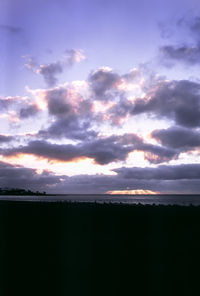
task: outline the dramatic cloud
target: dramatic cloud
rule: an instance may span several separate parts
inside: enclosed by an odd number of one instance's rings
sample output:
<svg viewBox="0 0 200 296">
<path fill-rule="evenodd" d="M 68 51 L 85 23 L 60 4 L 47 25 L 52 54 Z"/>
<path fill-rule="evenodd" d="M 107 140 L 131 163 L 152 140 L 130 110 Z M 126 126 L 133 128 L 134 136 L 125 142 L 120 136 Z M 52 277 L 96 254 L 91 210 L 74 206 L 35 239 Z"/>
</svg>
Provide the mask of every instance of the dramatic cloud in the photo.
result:
<svg viewBox="0 0 200 296">
<path fill-rule="evenodd" d="M 55 125 L 57 126 L 61 124 L 63 127 L 64 119 L 67 124 L 72 120 L 78 122 L 75 126 L 88 126 L 89 121 L 94 124 L 98 123 L 103 124 L 103 122 L 108 121 L 114 125 L 119 125 L 130 113 L 131 108 L 133 104 L 127 97 L 133 91 L 141 91 L 141 74 L 138 69 L 133 69 L 129 72 L 121 76 L 109 68 L 104 67 L 92 72 L 89 76 L 88 81 L 75 81 L 71 83 L 65 83 L 53 88 L 42 90 L 28 90 L 37 100 L 36 104 L 41 105 L 42 103 L 44 110 L 47 106 L 49 114 L 55 117 L 58 123 L 52 123 L 52 130 L 54 130 Z M 43 129 L 42 132 L 46 133 Z"/>
<path fill-rule="evenodd" d="M 134 134 L 125 134 L 121 136 L 112 135 L 114 136 L 102 138 L 91 138 L 91 140 L 86 139 L 86 140 L 78 144 L 52 144 L 46 141 L 33 141 L 29 142 L 27 146 L 22 146 L 1 150 L 0 153 L 5 156 L 11 156 L 21 154 L 29 154 L 48 159 L 49 160 L 68 161 L 72 161 L 81 158 L 91 158 L 97 163 L 101 165 L 105 165 L 114 162 L 127 160 L 126 159 L 128 155 L 131 151 L 143 151 L 145 159 L 153 163 L 158 163 L 165 162 L 178 157 L 179 152 L 170 148 L 167 148 L 150 144 L 144 143 L 141 138 Z"/>
<path fill-rule="evenodd" d="M 156 164 L 164 162 L 167 162 L 173 159 L 177 159 L 180 153 L 180 152 L 174 149 L 154 145 L 146 143 L 140 143 L 140 144 L 135 146 L 136 150 L 145 152 L 144 153 L 144 158 L 150 162 L 150 163 L 154 163 Z"/>
<path fill-rule="evenodd" d="M 60 177 L 56 176 L 51 173 L 47 171 L 45 171 L 40 174 L 39 174 L 34 170 L 29 168 L 25 168 L 21 166 L 15 166 L 4 162 L 0 162 L 0 187 L 17 188 L 21 188 L 35 190 L 46 190 L 50 186 L 58 185 L 61 181 L 60 182 Z"/>
<path fill-rule="evenodd" d="M 129 72 L 124 74 L 125 75 L 120 75 L 112 69 L 108 67 L 101 67 L 95 71 L 91 72 L 88 78 L 88 88 L 90 101 L 93 103 L 92 111 L 95 112 L 96 121 L 101 122 L 108 122 L 114 125 L 119 125 L 128 118 L 132 107 L 131 96 L 142 93 L 142 86 L 143 82 L 142 73 L 138 69 L 134 68 Z"/>
<path fill-rule="evenodd" d="M 153 180 L 151 179 L 158 180 L 170 180 L 191 179 L 200 179 L 200 164 L 183 164 L 179 165 L 170 165 L 172 166 L 161 165 L 156 168 L 148 168 L 150 167 L 142 168 L 137 167 L 127 168 L 124 167 L 117 169 L 114 170 L 118 175 L 119 176 L 125 179 L 140 179 Z"/>
<path fill-rule="evenodd" d="M 110 163 L 110 162 L 124 160 L 127 158 L 128 153 L 132 151 L 135 143 L 142 141 L 141 140 L 138 136 L 137 136 L 133 134 L 125 134 L 122 136 L 113 136 L 103 139 L 97 139 L 97 140 L 87 144 L 86 145 L 85 147 L 88 152 L 88 157 L 95 159 L 95 162 L 100 164 L 102 165 Z"/>
<path fill-rule="evenodd" d="M 6 143 L 12 141 L 13 139 L 13 137 L 11 136 L 1 135 L 0 133 L 0 145 L 2 143 Z"/>
<path fill-rule="evenodd" d="M 20 121 L 20 119 L 25 119 L 29 117 L 35 116 L 40 110 L 36 103 L 32 103 L 31 99 L 28 97 L 23 97 L 18 96 L 14 97 L 9 97 L 1 98 L 0 96 L 0 108 L 3 112 L 0 117 L 1 118 L 7 118 L 11 123 L 15 123 Z"/>
<path fill-rule="evenodd" d="M 176 181 L 172 180 L 160 180 L 158 183 L 158 180 L 148 180 L 124 179 L 118 178 L 114 176 L 78 176 L 76 177 L 71 177 L 65 182 L 59 184 L 59 186 L 52 188 L 52 192 L 58 193 L 59 192 L 72 193 L 76 194 L 81 192 L 93 194 L 98 193 L 105 193 L 109 191 L 120 190 L 137 190 L 149 190 L 155 192 L 160 192 L 168 194 L 178 194 L 176 193 L 185 194 L 198 194 L 200 189 L 199 180 L 188 180 L 190 179 Z"/>
<path fill-rule="evenodd" d="M 116 73 L 112 71 L 113 70 L 107 67 L 103 67 L 95 71 L 90 74 L 89 79 L 90 86 L 92 90 L 94 97 L 97 100 L 102 100 L 104 101 L 112 99 L 112 94 L 110 91 L 115 89 L 117 85 L 120 81 L 121 80 L 120 76 Z"/>
<path fill-rule="evenodd" d="M 50 138 L 61 138 L 63 137 L 72 139 L 89 140 L 91 136 L 92 138 L 98 134 L 92 129 L 92 125 L 94 118 L 92 111 L 92 102 L 88 99 L 84 97 L 72 86 L 67 85 L 44 91 L 43 96 L 47 105 L 49 115 L 54 117 L 53 123 L 46 129 L 43 129 L 38 132 L 39 137 Z"/>
<path fill-rule="evenodd" d="M 147 113 L 154 114 L 158 117 L 165 117 L 174 120 L 178 124 L 187 127 L 196 127 L 200 126 L 200 84 L 186 80 L 181 80 L 179 81 L 174 81 L 164 82 L 157 86 L 156 90 L 150 91 L 150 95 L 145 97 L 141 99 L 137 99 L 135 102 L 131 112 L 133 116 L 134 115 L 143 113 Z"/>
<path fill-rule="evenodd" d="M 18 119 L 25 119 L 29 117 L 31 117 L 37 114 L 40 110 L 36 103 L 37 102 L 32 102 L 32 101 L 29 97 L 17 96 L 15 97 L 6 97 L 4 98 L 0 97 L 0 109 L 4 111 L 4 116 L 8 118 L 11 122 L 18 121 L 20 120 Z"/>
<path fill-rule="evenodd" d="M 77 15 L 77 7 L 72 0 L 65 0 L 67 5 L 64 13 L 54 5 L 54 1 L 49 1 L 48 13 L 45 13 L 46 6 L 39 0 L 37 6 L 30 4 L 31 13 L 25 13 L 25 6 L 13 0 L 12 21 L 6 23 L 7 5 L 2 6 L 0 12 L 3 22 L 0 26 L 1 45 L 0 50 L 2 58 L 1 65 L 2 78 L 0 82 L 0 186 L 21 187 L 57 193 L 85 193 L 130 192 L 136 190 L 143 192 L 182 193 L 197 193 L 200 189 L 199 177 L 200 173 L 198 162 L 200 151 L 200 81 L 198 77 L 198 67 L 200 63 L 200 18 L 197 11 L 193 9 L 195 0 L 173 3 L 160 6 L 157 0 L 153 8 L 151 1 L 146 1 L 145 5 L 152 17 L 147 18 L 142 1 L 129 1 L 128 5 L 118 5 L 120 1 L 110 1 L 105 22 L 105 9 L 99 9 L 97 1 L 91 1 L 94 5 L 81 5 Z M 73 48 L 82 45 L 84 51 Z M 45 167 L 53 171 L 42 171 Z M 184 15 L 177 20 L 178 15 Z M 87 61 L 84 52 L 88 54 Z M 157 32 L 159 27 L 161 35 Z M 140 19 L 143 23 L 140 27 Z"/>
<path fill-rule="evenodd" d="M 152 137 L 153 137 L 157 140 L 164 146 L 166 146 L 174 149 L 178 149 L 184 151 L 185 151 L 200 147 L 200 133 L 196 131 L 189 129 L 178 127 L 172 127 L 168 129 L 156 130 L 152 132 Z"/>
<path fill-rule="evenodd" d="M 69 50 L 67 50 L 66 49 L 64 58 L 62 60 L 54 62 L 47 64 L 38 64 L 34 58 L 30 56 L 28 57 L 24 57 L 27 58 L 27 63 L 25 64 L 26 68 L 27 68 L 37 74 L 38 74 L 42 75 L 46 83 L 49 87 L 55 86 L 57 82 L 57 75 L 62 73 L 63 72 L 65 68 L 69 68 L 85 59 L 85 57 L 82 53 L 81 51 L 73 49 Z"/>
<path fill-rule="evenodd" d="M 24 108 L 20 109 L 20 111 L 19 115 L 21 119 L 25 119 L 31 117 L 35 115 L 39 112 L 39 110 L 37 106 L 33 104 L 30 105 Z"/>
<path fill-rule="evenodd" d="M 89 139 L 94 138 L 97 136 L 97 132 L 93 130 L 91 125 L 90 120 L 87 120 L 81 121 L 80 118 L 76 118 L 75 116 L 70 116 L 67 118 L 61 119 L 57 119 L 56 121 L 52 123 L 48 129 L 39 131 L 38 136 L 41 137 L 48 139 L 49 138 L 65 138 L 79 140 L 91 140 Z"/>
<path fill-rule="evenodd" d="M 140 168 L 136 167 L 115 169 L 117 175 L 113 176 L 103 175 L 95 175 L 91 176 L 87 175 L 79 175 L 70 177 L 66 176 L 57 176 L 47 171 L 38 174 L 36 170 L 12 165 L 4 162 L 0 162 L 0 187 L 22 188 L 26 189 L 48 191 L 46 192 L 65 193 L 78 193 L 82 192 L 86 193 L 106 193 L 107 191 L 120 190 L 150 190 L 155 192 L 170 193 L 198 193 L 200 189 L 200 185 L 199 181 L 200 175 L 200 164 L 192 164 L 172 166 L 159 166 L 156 168 Z"/>
<path fill-rule="evenodd" d="M 81 100 L 81 96 L 70 88 L 64 88 L 60 87 L 62 88 L 57 88 L 50 90 L 46 92 L 46 98 L 48 106 L 48 110 L 50 115 L 54 115 L 58 117 L 67 117 L 73 115 L 77 112 L 79 108 L 78 104 Z"/>
<path fill-rule="evenodd" d="M 114 170 L 118 174 L 113 176 L 103 175 L 95 175 L 91 176 L 85 175 L 79 175 L 66 178 L 56 187 L 51 189 L 55 192 L 76 193 L 82 192 L 87 193 L 104 193 L 109 191 L 126 190 L 149 190 L 154 192 L 171 193 L 183 193 L 181 194 L 199 193 L 200 187 L 199 177 L 200 175 L 200 164 L 188 164 L 190 165 L 168 166 L 160 166 L 156 168 L 147 168 L 149 167 L 141 168 L 124 168 Z"/>
<path fill-rule="evenodd" d="M 50 160 L 66 161 L 70 161 L 75 160 L 80 158 L 84 158 L 88 157 L 94 159 L 96 163 L 103 165 L 107 164 L 114 161 L 125 160 L 129 152 L 133 150 L 134 142 L 139 142 L 140 140 L 137 136 L 133 134 L 118 136 L 113 136 L 105 138 L 95 140 L 75 145 L 69 144 L 62 144 L 60 145 L 56 144 L 52 144 L 45 141 L 33 141 L 29 142 L 27 146 L 20 146 L 18 147 L 0 151 L 1 154 L 8 156 L 16 155 L 21 153 L 26 154 L 31 154 L 40 157 L 46 158 Z"/>
<path fill-rule="evenodd" d="M 108 67 L 101 67 L 95 71 L 91 72 L 88 78 L 88 80 L 92 95 L 92 100 L 109 101 L 116 100 L 126 92 L 131 89 L 134 89 L 138 83 L 140 83 L 141 78 L 141 74 L 139 70 L 134 68 L 130 72 L 123 75 L 119 75 L 119 74 Z"/>
<path fill-rule="evenodd" d="M 130 101 L 125 98 L 127 97 L 121 96 L 121 97 L 116 104 L 114 104 L 107 110 L 106 115 L 105 117 L 103 112 L 102 117 L 98 117 L 103 120 L 104 120 L 104 117 L 111 122 L 112 125 L 119 125 L 130 115 L 130 111 L 131 111 L 133 107 L 133 103 Z"/>
</svg>

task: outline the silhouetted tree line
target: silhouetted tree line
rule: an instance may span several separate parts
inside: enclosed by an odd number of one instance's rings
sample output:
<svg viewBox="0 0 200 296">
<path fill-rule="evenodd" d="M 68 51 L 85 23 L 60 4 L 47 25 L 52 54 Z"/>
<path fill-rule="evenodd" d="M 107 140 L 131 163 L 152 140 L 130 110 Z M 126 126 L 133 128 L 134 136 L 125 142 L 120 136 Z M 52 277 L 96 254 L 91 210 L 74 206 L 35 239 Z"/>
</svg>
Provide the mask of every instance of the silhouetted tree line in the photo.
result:
<svg viewBox="0 0 200 296">
<path fill-rule="evenodd" d="M 38 191 L 34 192 L 30 190 L 27 190 L 19 188 L 0 188 L 0 195 L 46 195 L 46 192 L 40 192 Z"/>
</svg>

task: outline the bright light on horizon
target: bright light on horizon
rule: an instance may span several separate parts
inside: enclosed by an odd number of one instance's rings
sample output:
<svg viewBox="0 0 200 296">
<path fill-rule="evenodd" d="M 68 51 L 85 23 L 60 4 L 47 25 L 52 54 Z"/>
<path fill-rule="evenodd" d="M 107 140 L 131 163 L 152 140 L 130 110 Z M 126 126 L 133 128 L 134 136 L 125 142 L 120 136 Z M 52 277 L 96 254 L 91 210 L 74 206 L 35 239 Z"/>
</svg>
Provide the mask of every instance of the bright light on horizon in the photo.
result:
<svg viewBox="0 0 200 296">
<path fill-rule="evenodd" d="M 116 190 L 108 191 L 105 193 L 113 195 L 117 194 L 115 195 L 121 195 L 119 194 L 124 195 L 156 195 L 161 193 L 159 192 L 157 192 L 149 190 L 138 189 L 136 190 Z"/>
</svg>

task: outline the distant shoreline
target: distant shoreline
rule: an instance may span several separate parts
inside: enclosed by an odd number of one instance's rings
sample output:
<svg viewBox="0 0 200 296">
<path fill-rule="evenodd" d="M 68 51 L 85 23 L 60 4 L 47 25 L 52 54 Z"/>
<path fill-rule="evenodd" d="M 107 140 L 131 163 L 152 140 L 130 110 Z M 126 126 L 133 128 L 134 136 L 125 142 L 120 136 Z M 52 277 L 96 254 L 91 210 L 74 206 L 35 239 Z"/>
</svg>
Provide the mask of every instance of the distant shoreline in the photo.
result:
<svg viewBox="0 0 200 296">
<path fill-rule="evenodd" d="M 176 195 L 126 195 L 92 194 L 60 194 L 56 195 L 52 194 L 47 194 L 45 195 L 0 195 L 0 201 L 15 202 L 24 202 L 31 203 L 29 202 L 54 203 L 66 203 L 89 204 L 103 204 L 107 205 L 111 204 L 120 205 L 149 205 L 153 206 L 153 205 L 157 206 L 161 205 L 166 206 L 174 206 L 172 205 L 181 206 L 200 206 L 200 195 Z"/>
</svg>

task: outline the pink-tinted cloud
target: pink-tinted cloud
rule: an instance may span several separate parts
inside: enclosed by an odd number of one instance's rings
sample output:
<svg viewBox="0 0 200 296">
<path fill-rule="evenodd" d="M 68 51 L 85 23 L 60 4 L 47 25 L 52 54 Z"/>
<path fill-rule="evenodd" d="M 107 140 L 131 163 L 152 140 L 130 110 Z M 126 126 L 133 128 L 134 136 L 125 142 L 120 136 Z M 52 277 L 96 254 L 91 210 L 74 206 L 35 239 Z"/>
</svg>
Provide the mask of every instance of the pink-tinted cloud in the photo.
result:
<svg viewBox="0 0 200 296">
<path fill-rule="evenodd" d="M 37 74 L 41 75 L 44 79 L 46 83 L 49 87 L 51 87 L 55 86 L 58 80 L 57 79 L 57 75 L 61 74 L 64 70 L 65 68 L 69 68 L 80 62 L 85 59 L 85 57 L 81 51 L 76 49 L 72 49 L 70 50 L 66 50 L 63 59 L 51 63 L 45 64 L 38 64 L 34 58 L 30 56 L 26 57 L 26 56 L 24 57 L 28 59 L 26 65 L 25 63 L 26 68 Z"/>
</svg>

